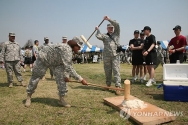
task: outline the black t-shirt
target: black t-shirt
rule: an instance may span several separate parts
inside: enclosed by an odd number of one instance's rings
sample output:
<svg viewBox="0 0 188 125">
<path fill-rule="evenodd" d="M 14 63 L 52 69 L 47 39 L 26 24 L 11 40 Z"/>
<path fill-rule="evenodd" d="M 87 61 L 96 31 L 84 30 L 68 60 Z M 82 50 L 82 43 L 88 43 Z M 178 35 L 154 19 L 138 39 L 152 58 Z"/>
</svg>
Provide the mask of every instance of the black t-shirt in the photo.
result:
<svg viewBox="0 0 188 125">
<path fill-rule="evenodd" d="M 152 44 L 156 45 L 156 41 L 155 36 L 151 34 L 150 36 L 146 37 L 146 39 L 144 41 L 144 49 L 147 51 L 150 47 Z M 152 50 L 149 52 L 156 52 L 156 50 L 155 45 Z"/>
<path fill-rule="evenodd" d="M 144 41 L 141 39 L 131 39 L 129 43 L 129 47 L 132 43 L 134 46 L 135 47 L 141 46 L 142 43 L 143 45 Z M 142 49 L 138 50 L 132 50 L 133 55 L 137 54 L 135 55 L 137 55 L 141 54 L 139 55 L 142 55 Z"/>
</svg>

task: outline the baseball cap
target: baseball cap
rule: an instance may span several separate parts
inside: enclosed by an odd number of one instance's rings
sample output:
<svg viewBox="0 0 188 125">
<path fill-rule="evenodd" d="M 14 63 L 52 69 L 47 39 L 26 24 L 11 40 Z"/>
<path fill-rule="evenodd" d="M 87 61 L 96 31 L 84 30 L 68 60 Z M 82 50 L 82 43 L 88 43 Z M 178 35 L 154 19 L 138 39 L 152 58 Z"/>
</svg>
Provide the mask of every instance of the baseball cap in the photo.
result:
<svg viewBox="0 0 188 125">
<path fill-rule="evenodd" d="M 65 37 L 62 37 L 62 39 L 67 39 L 67 36 L 63 36 Z"/>
<path fill-rule="evenodd" d="M 10 31 L 9 36 L 15 36 L 15 33 L 11 32 Z"/>
<path fill-rule="evenodd" d="M 139 34 L 139 30 L 135 30 L 134 33 L 135 34 Z"/>
<path fill-rule="evenodd" d="M 78 46 L 82 47 L 83 44 L 84 43 L 80 41 L 82 40 L 78 37 L 74 37 L 72 40 L 76 42 Z"/>
<path fill-rule="evenodd" d="M 115 27 L 111 24 L 107 24 L 107 27 Z"/>
<path fill-rule="evenodd" d="M 180 29 L 181 31 L 181 26 L 177 25 L 172 29 L 175 30 Z"/>
<path fill-rule="evenodd" d="M 44 37 L 44 40 L 50 39 L 48 37 Z"/>
<path fill-rule="evenodd" d="M 145 26 L 143 30 L 143 31 L 146 30 L 150 30 L 151 32 L 151 28 L 149 26 Z"/>
</svg>

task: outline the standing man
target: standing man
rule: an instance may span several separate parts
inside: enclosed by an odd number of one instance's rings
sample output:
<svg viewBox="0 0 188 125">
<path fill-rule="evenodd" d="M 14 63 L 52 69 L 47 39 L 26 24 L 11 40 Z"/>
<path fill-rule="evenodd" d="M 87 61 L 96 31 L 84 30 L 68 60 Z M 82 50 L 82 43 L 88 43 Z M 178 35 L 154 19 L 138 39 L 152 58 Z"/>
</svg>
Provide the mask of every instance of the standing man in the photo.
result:
<svg viewBox="0 0 188 125">
<path fill-rule="evenodd" d="M 65 37 L 62 37 L 62 43 L 67 43 L 67 36 L 63 36 Z"/>
<path fill-rule="evenodd" d="M 156 65 L 157 61 L 157 55 L 155 46 L 156 44 L 156 40 L 154 35 L 152 34 L 151 33 L 151 28 L 149 26 L 145 26 L 143 30 L 145 35 L 147 36 L 145 40 L 143 55 L 144 57 L 145 55 L 145 60 L 147 67 L 150 78 L 147 83 L 146 86 L 149 86 L 147 87 L 151 86 L 156 83 L 154 79 L 154 65 Z"/>
<path fill-rule="evenodd" d="M 157 41 L 157 49 L 156 47 L 157 55 L 157 63 L 154 67 L 154 69 L 155 69 L 159 66 L 160 62 L 163 67 L 164 61 L 163 49 L 160 42 L 161 41 Z"/>
<path fill-rule="evenodd" d="M 113 71 L 115 83 L 115 85 L 117 88 L 121 88 L 120 68 L 120 59 L 119 52 L 115 51 L 117 50 L 117 45 L 119 45 L 120 31 L 119 23 L 115 22 L 117 21 L 112 20 L 107 16 L 105 16 L 104 19 L 105 20 L 109 21 L 112 24 L 108 24 L 107 27 L 107 34 L 101 34 L 98 27 L 94 28 L 97 30 L 96 36 L 99 40 L 103 41 L 104 47 L 103 55 L 104 63 L 104 67 L 106 79 L 106 83 L 109 88 L 111 86 L 112 76 L 112 71 Z M 120 93 L 120 91 L 116 91 L 116 94 L 119 95 Z"/>
<path fill-rule="evenodd" d="M 33 64 L 38 56 L 39 50 L 38 51 L 39 41 L 37 40 L 34 41 L 33 52 Z"/>
<path fill-rule="evenodd" d="M 6 70 L 7 74 L 7 78 L 9 85 L 10 88 L 14 87 L 13 86 L 13 73 L 14 71 L 16 78 L 17 76 L 17 80 L 21 83 L 21 85 L 25 87 L 26 85 L 23 84 L 23 81 L 20 68 L 21 68 L 20 65 L 20 61 L 23 62 L 23 59 L 21 53 L 21 48 L 17 42 L 15 42 L 15 33 L 9 33 L 9 41 L 4 42 L 4 45 L 2 49 L 2 53 L 0 58 L 0 62 L 1 64 L 4 63 L 5 65 Z"/>
<path fill-rule="evenodd" d="M 171 52 L 170 58 L 167 59 L 170 59 L 170 63 L 176 63 L 177 59 L 178 61 L 179 59 L 180 63 L 183 63 L 183 51 L 184 51 L 187 44 L 186 39 L 184 36 L 180 35 L 181 31 L 181 26 L 177 25 L 177 27 L 176 25 L 174 29 L 173 27 L 174 32 L 176 36 L 170 40 L 169 44 L 168 45 L 168 50 L 170 54 Z M 169 48 L 170 46 L 174 46 L 174 47 L 171 51 Z"/>
<path fill-rule="evenodd" d="M 143 40 L 139 38 L 139 32 L 140 31 L 136 30 L 134 32 L 134 39 L 131 39 L 129 43 L 130 48 L 132 51 L 132 66 L 133 64 L 132 73 L 132 83 L 133 83 L 137 80 L 139 72 L 140 72 L 140 81 L 141 83 L 145 82 L 143 80 L 143 58 L 142 51 L 144 42 Z"/>
<path fill-rule="evenodd" d="M 44 39 L 45 43 L 40 47 L 40 50 L 44 48 L 49 45 L 50 45 L 49 42 L 49 38 L 48 37 L 44 37 Z M 50 72 L 51 78 L 52 80 L 54 75 L 53 73 L 53 69 L 50 68 Z M 45 76 L 41 79 L 44 80 L 45 80 Z"/>
<path fill-rule="evenodd" d="M 27 88 L 27 99 L 25 105 L 27 107 L 29 107 L 31 103 L 31 97 L 37 87 L 39 81 L 45 74 L 48 68 L 49 68 L 53 67 L 56 78 L 57 87 L 59 92 L 59 105 L 66 107 L 71 107 L 70 105 L 65 102 L 64 98 L 65 94 L 66 96 L 67 90 L 66 82 L 69 82 L 69 78 L 70 76 L 80 81 L 83 85 L 87 85 L 87 82 L 79 75 L 76 72 L 73 68 L 72 65 L 72 52 L 77 53 L 80 49 L 82 44 L 83 44 L 79 38 L 78 37 L 74 37 L 72 40 L 68 41 L 68 43 L 67 44 L 49 45 L 44 48 L 40 51 L 37 59 L 34 65 L 34 66 L 31 78 L 30 79 L 29 84 Z"/>
</svg>

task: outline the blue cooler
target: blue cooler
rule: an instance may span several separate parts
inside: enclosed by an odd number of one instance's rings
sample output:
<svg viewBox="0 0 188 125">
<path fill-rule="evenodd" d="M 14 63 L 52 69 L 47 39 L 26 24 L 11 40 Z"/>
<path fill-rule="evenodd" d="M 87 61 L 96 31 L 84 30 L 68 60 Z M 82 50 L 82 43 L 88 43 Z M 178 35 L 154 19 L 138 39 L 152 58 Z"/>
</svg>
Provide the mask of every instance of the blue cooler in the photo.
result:
<svg viewBox="0 0 188 125">
<path fill-rule="evenodd" d="M 179 101 L 188 102 L 188 64 L 164 64 L 163 67 L 163 84 L 164 96 L 164 100 L 169 101 Z"/>
</svg>

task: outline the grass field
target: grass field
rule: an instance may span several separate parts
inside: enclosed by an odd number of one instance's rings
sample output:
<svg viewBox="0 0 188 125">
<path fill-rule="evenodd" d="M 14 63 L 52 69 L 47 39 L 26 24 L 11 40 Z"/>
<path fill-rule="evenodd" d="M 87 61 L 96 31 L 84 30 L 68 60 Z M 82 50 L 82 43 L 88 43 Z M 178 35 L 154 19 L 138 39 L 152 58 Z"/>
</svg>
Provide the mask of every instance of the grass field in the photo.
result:
<svg viewBox="0 0 188 125">
<path fill-rule="evenodd" d="M 71 108 L 67 108 L 59 107 L 57 103 L 58 99 L 57 91 L 57 87 L 55 81 L 50 79 L 49 70 L 46 75 L 46 80 L 40 81 L 36 90 L 32 97 L 32 105 L 28 108 L 24 107 L 26 96 L 26 88 L 20 86 L 16 86 L 12 88 L 8 88 L 7 79 L 5 70 L 0 69 L 0 125 L 64 125 L 101 125 L 105 124 L 112 125 L 130 125 L 135 124 L 134 122 L 129 120 L 125 120 L 119 116 L 119 112 L 107 105 L 103 104 L 103 98 L 117 96 L 111 91 L 103 91 L 102 89 L 86 86 L 80 84 L 74 83 L 68 83 L 68 87 L 69 91 L 66 97 L 65 100 L 73 106 Z M 146 88 L 145 84 L 136 83 L 131 85 L 131 95 L 135 96 L 144 101 L 146 101 L 157 106 L 169 111 L 183 111 L 183 116 L 179 117 L 173 122 L 166 124 L 173 125 L 183 125 L 188 124 L 188 103 L 182 102 L 170 102 L 164 101 L 163 96 L 163 88 L 157 89 L 157 86 L 147 87 Z M 105 85 L 105 77 L 103 68 L 103 64 L 75 64 L 74 67 L 78 73 L 90 83 L 96 84 Z M 128 78 L 131 78 L 131 68 L 133 67 L 126 64 L 121 64 L 121 73 L 122 81 Z M 160 66 L 156 71 L 156 79 L 158 83 L 162 83 L 162 67 Z M 31 73 L 28 68 L 28 72 L 22 73 L 24 78 L 25 82 L 28 83 Z M 17 81 L 15 77 L 14 77 L 15 84 Z"/>
</svg>

